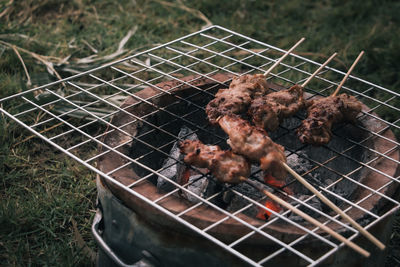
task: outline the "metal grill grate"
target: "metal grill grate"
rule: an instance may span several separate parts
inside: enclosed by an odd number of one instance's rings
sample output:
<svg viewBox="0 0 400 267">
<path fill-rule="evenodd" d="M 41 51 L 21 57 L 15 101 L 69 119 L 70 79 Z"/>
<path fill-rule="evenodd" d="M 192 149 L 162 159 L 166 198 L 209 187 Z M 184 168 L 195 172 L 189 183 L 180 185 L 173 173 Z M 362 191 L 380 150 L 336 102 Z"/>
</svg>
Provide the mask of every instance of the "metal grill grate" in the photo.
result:
<svg viewBox="0 0 400 267">
<path fill-rule="evenodd" d="M 190 126 L 196 131 L 213 135 L 221 142 L 225 142 L 226 137 L 210 130 L 193 119 L 192 113 L 204 112 L 204 105 L 194 101 L 200 96 L 211 100 L 217 88 L 228 85 L 230 80 L 216 80 L 214 74 L 223 73 L 231 76 L 247 73 L 262 73 L 285 51 L 218 26 L 213 26 L 118 61 L 74 76 L 1 99 L 1 112 L 55 147 L 103 177 L 110 183 L 146 203 L 165 215 L 187 227 L 252 265 L 263 265 L 287 253 L 296 255 L 302 265 L 316 265 L 335 253 L 343 245 L 319 233 L 318 228 L 305 226 L 287 218 L 290 212 L 276 213 L 272 219 L 255 226 L 239 214 L 252 206 L 262 206 L 259 200 L 242 194 L 233 186 L 227 187 L 230 191 L 248 201 L 248 205 L 233 212 L 226 211 L 213 202 L 223 191 L 205 199 L 187 190 L 188 184 L 181 185 L 171 181 L 175 189 L 155 200 L 134 190 L 137 185 L 153 176 L 163 176 L 160 168 L 154 168 L 143 163 L 142 159 L 155 152 L 164 158 L 170 157 L 166 149 L 180 138 L 167 129 L 177 121 Z M 336 138 L 344 139 L 348 144 L 347 148 L 338 150 L 333 146 L 323 146 L 322 151 L 330 156 L 320 161 L 308 158 L 314 166 L 300 175 L 304 176 L 320 168 L 338 178 L 317 188 L 332 199 L 337 199 L 345 203 L 345 212 L 356 210 L 369 219 L 364 228 L 368 229 L 398 209 L 400 203 L 387 193 L 388 189 L 399 183 L 399 177 L 381 168 L 382 161 L 395 166 L 399 165 L 398 144 L 391 131 L 399 131 L 400 125 L 398 117 L 385 120 L 377 115 L 387 110 L 400 111 L 395 102 L 399 94 L 351 75 L 342 90 L 355 96 L 371 109 L 362 113 L 359 119 L 370 118 L 378 124 L 369 128 L 359 123 L 355 127 L 367 134 L 360 141 L 343 135 L 336 128 L 333 133 Z M 320 64 L 304 57 L 291 55 L 268 77 L 268 81 L 285 86 L 302 83 Z M 329 95 L 344 76 L 342 72 L 327 66 L 305 90 L 312 95 Z M 237 239 L 227 242 L 211 231 L 228 220 L 233 220 L 249 230 Z M 198 203 L 193 203 L 187 208 L 178 212 L 167 209 L 163 202 L 178 191 L 184 191 L 198 199 Z M 205 205 L 222 216 L 218 221 L 200 226 L 187 219 L 185 215 Z M 285 221 L 304 233 L 295 240 L 281 240 L 265 229 L 275 223 L 281 223 Z M 275 245 L 275 249 L 257 257 L 250 256 L 240 246 L 255 236 Z M 347 199 L 331 189 L 344 180 L 367 191 L 364 197 L 355 202 Z M 134 166 L 148 172 L 130 185 L 125 185 L 114 178 L 113 173 Z M 388 180 L 376 189 L 353 178 L 353 173 L 369 171 Z M 125 163 L 105 172 L 98 165 L 98 159 L 108 154 L 118 155 L 124 159 Z M 320 220 L 326 224 L 336 223 L 350 232 L 349 239 L 355 239 L 359 232 L 340 220 L 334 214 L 322 213 Z M 316 238 L 324 245 L 319 254 L 312 254 L 297 245 L 310 238 Z M 339 159 L 357 163 L 357 167 L 345 173 L 331 167 L 330 162 Z M 362 203 L 377 196 L 387 201 L 387 209 L 368 209 Z M 150 134 L 162 134 L 169 138 L 165 144 L 157 147 L 142 137 Z M 146 149 L 134 157 L 122 153 L 122 148 L 131 146 L 134 141 Z M 103 138 L 113 132 L 126 137 L 126 141 L 114 147 Z M 347 153 L 355 148 L 369 151 L 371 156 L 360 160 Z M 128 126 L 136 123 L 145 125 L 147 130 L 137 135 L 126 130 Z M 184 104 L 193 107 L 190 113 L 180 115 L 169 107 Z M 159 112 L 168 117 L 168 122 L 160 125 L 148 119 Z M 313 209 L 309 204 L 313 197 L 302 200 L 288 196 L 299 207 Z M 278 142 L 295 129 L 282 127 L 273 139 Z M 187 95 L 174 94 L 174 90 L 184 86 L 194 89 L 194 93 Z M 123 113 L 131 120 L 116 125 L 111 117 Z M 158 105 L 155 100 L 167 94 L 175 100 L 166 105 Z M 144 97 L 134 93 L 149 87 L 156 91 L 151 97 Z M 140 105 L 151 107 L 149 112 L 141 114 L 128 111 Z M 292 155 L 306 146 L 294 141 L 295 145 L 285 148 Z M 213 81 L 215 85 L 204 90 L 198 83 L 205 79 Z M 369 146 L 370 142 L 380 140 L 385 143 L 384 149 Z M 121 108 L 121 102 L 129 96 L 137 101 Z M 162 88 L 157 85 L 166 81 L 174 81 Z"/>
</svg>

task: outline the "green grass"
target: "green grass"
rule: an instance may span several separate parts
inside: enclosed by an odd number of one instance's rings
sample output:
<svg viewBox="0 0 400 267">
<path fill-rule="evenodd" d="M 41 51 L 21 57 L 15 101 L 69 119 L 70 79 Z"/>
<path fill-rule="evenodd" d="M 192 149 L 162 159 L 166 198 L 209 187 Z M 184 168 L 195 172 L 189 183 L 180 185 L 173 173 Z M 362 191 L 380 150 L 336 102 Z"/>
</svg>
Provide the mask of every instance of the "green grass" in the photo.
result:
<svg viewBox="0 0 400 267">
<path fill-rule="evenodd" d="M 86 0 L 64 1 L 51 0 L 37 1 L 32 0 L 8 1 L 0 0 L 0 98 L 56 80 L 56 76 L 49 73 L 43 62 L 51 62 L 61 77 L 72 75 L 63 69 L 67 67 L 83 70 L 96 67 L 105 61 L 82 64 L 78 61 L 93 54 L 95 48 L 100 56 L 106 56 L 117 50 L 119 43 L 128 31 L 138 27 L 125 46 L 126 51 L 118 57 L 125 56 L 201 29 L 207 23 L 202 14 L 212 22 L 259 40 L 284 48 L 289 47 L 304 35 L 308 39 L 296 51 L 320 62 L 335 51 L 339 52 L 338 58 L 344 65 L 337 65 L 340 70 L 347 69 L 362 49 L 367 53 L 354 71 L 355 75 L 400 93 L 400 81 L 398 73 L 400 69 L 400 2 L 396 1 L 200 1 L 138 1 Z M 78 233 L 92 250 L 96 249 L 90 234 L 90 223 L 94 214 L 96 197 L 94 175 L 38 138 L 33 138 L 16 145 L 31 135 L 0 115 L 0 198 L 0 261 L 6 265 L 93 265 L 90 257 L 82 251 L 73 226 L 76 221 Z M 16 46 L 28 71 L 31 83 L 27 85 L 28 79 L 21 62 L 11 45 Z M 381 114 L 393 122 L 399 115 L 384 109 Z M 34 57 L 32 53 L 40 54 L 42 61 Z M 398 227 L 395 234 L 399 236 Z"/>
</svg>

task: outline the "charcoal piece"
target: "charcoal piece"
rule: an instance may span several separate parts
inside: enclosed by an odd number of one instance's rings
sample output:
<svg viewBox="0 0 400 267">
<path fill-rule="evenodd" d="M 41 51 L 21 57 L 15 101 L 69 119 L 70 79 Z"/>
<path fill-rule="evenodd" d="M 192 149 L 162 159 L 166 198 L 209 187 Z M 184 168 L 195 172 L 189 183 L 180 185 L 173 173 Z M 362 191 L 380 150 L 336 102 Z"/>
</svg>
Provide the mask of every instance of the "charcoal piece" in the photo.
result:
<svg viewBox="0 0 400 267">
<path fill-rule="evenodd" d="M 320 200 L 316 197 L 312 198 L 305 203 L 319 211 L 322 211 L 322 204 Z M 314 218 L 320 217 L 320 213 L 309 208 L 301 204 L 299 208 L 302 211 Z M 303 218 L 294 213 L 292 213 L 287 217 L 290 219 L 296 222 L 303 222 L 304 220 Z M 302 201 L 304 201 L 310 197 L 312 196 L 308 195 L 301 195 L 301 196 L 297 198 Z M 294 206 L 298 204 L 298 202 L 294 201 L 290 203 Z"/>
<path fill-rule="evenodd" d="M 224 199 L 229 201 L 227 208 L 228 211 L 233 212 L 245 207 L 246 205 L 250 204 L 250 201 L 239 195 L 229 190 L 225 195 Z M 258 190 L 246 183 L 240 183 L 242 184 L 235 185 L 232 189 L 256 201 L 258 201 L 264 197 L 265 195 Z M 259 211 L 260 207 L 254 204 L 252 206 L 244 210 L 242 213 L 254 218 Z M 261 187 L 262 187 L 271 193 L 273 190 L 266 186 L 256 181 L 253 182 L 257 183 Z"/>
<path fill-rule="evenodd" d="M 297 173 L 301 175 L 306 172 L 310 170 L 314 167 L 310 161 L 306 157 L 306 153 L 302 151 L 298 151 L 296 154 L 292 154 L 287 157 L 287 164 Z M 320 176 L 319 172 L 314 171 L 309 173 L 304 177 L 308 182 L 314 186 L 324 186 L 325 184 Z M 298 194 L 305 194 L 303 195 L 309 194 L 309 190 L 303 185 L 299 182 L 295 182 L 289 187 Z M 289 176 L 288 179 L 294 179 Z"/>
<path fill-rule="evenodd" d="M 264 177 L 263 172 L 259 166 L 257 165 L 252 164 L 251 167 L 251 178 L 253 178 L 261 182 L 265 181 L 264 180 Z"/>
<path fill-rule="evenodd" d="M 202 198 L 206 198 L 210 196 L 216 192 L 217 190 L 217 186 L 215 181 L 211 179 L 209 179 L 202 174 L 196 174 L 198 175 L 193 175 L 189 177 L 187 189 L 193 193 L 201 197 Z M 196 203 L 200 202 L 200 200 L 191 194 L 186 192 L 182 192 L 182 196 L 188 200 L 194 203 Z"/>
<path fill-rule="evenodd" d="M 162 167 L 164 169 L 160 171 L 160 174 L 174 181 L 179 183 L 178 178 L 182 176 L 182 174 L 186 167 L 182 164 L 177 163 L 180 161 L 183 162 L 184 155 L 180 153 L 178 146 L 178 142 L 175 142 L 172 147 L 169 154 L 170 156 L 164 160 Z M 192 130 L 185 126 L 183 126 L 177 136 L 181 139 L 198 140 L 197 136 Z M 157 183 L 157 189 L 169 192 L 176 188 L 175 186 L 160 176 L 158 176 Z"/>
</svg>

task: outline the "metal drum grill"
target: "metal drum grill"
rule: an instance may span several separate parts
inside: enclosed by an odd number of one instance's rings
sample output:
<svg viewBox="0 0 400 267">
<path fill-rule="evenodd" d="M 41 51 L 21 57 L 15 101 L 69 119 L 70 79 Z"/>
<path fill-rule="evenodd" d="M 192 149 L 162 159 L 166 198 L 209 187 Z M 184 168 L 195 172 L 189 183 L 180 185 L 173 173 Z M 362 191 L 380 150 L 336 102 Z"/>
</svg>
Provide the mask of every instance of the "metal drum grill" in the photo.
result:
<svg viewBox="0 0 400 267">
<path fill-rule="evenodd" d="M 189 189 L 197 180 L 181 184 L 167 177 L 165 170 L 178 164 L 183 165 L 181 158 L 176 158 L 170 152 L 176 141 L 181 140 L 180 129 L 187 126 L 205 143 L 219 144 L 227 149 L 226 138 L 223 132 L 207 123 L 204 109 L 217 90 L 228 86 L 233 76 L 248 73 L 262 73 L 282 54 L 283 50 L 218 26 L 213 26 L 105 66 L 1 99 L 1 112 L 52 145 L 98 174 L 99 197 L 107 191 L 137 215 L 141 224 L 152 226 L 155 232 L 166 232 L 163 237 L 173 246 L 192 251 L 186 255 L 172 254 L 185 258 L 196 250 L 200 253 L 191 259 L 216 265 L 231 260 L 236 264 L 263 266 L 281 263 L 313 266 L 322 263 L 329 263 L 336 254 L 347 249 L 319 229 L 295 217 L 287 210 L 276 211 L 264 206 L 265 198 L 247 195 L 240 186 L 216 185 L 217 190 L 208 195 L 198 195 Z M 380 116 L 386 110 L 400 111 L 395 102 L 399 94 L 351 75 L 342 90 L 356 97 L 364 103 L 363 111 L 355 125 L 341 124 L 334 128 L 332 142 L 320 148 L 299 143 L 293 132 L 305 114 L 301 113 L 286 121 L 271 136 L 273 140 L 285 146 L 288 158 L 292 156 L 304 163 L 300 173 L 322 192 L 367 229 L 380 232 L 399 207 L 397 188 L 399 183 L 398 169 L 399 159 L 398 143 L 393 133 L 400 130 L 399 117 L 387 119 Z M 290 202 L 352 240 L 360 241 L 358 232 L 325 207 L 318 209 L 312 204 L 316 199 L 289 176 L 286 185 L 296 193 L 287 197 Z M 303 81 L 321 64 L 297 55 L 291 55 L 266 79 L 274 90 L 278 90 Z M 330 95 L 344 75 L 342 71 L 327 67 L 305 88 L 308 98 Z M 118 258 L 119 253 L 102 239 L 98 215 L 94 227 L 94 236 L 110 257 L 123 266 L 124 261 Z M 242 205 L 230 209 L 220 202 L 227 196 L 242 200 Z M 271 218 L 264 220 L 250 215 L 250 209 L 271 211 Z M 158 178 L 167 182 L 169 189 L 164 191 L 156 187 Z M 150 252 L 161 262 L 172 263 L 167 259 L 161 259 L 156 250 Z M 199 179 L 207 178 L 212 183 L 213 179 L 208 173 L 200 173 Z M 102 231 L 107 231 L 108 222 L 104 222 Z M 84 120 L 75 118 L 77 114 L 86 116 Z M 256 169 L 250 178 L 256 180 Z M 347 257 L 353 257 L 352 252 L 347 252 Z M 359 244 L 364 248 L 368 241 Z M 386 238 L 377 234 L 378 239 Z"/>
</svg>

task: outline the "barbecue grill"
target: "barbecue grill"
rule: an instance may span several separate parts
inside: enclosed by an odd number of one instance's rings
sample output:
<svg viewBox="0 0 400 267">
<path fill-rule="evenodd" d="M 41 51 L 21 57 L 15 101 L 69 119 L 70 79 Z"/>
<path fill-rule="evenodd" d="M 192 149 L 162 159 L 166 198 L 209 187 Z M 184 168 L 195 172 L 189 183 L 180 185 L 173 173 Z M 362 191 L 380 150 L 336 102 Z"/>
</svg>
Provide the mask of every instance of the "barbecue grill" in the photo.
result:
<svg viewBox="0 0 400 267">
<path fill-rule="evenodd" d="M 205 143 L 216 144 L 226 148 L 226 135 L 220 130 L 208 124 L 204 109 L 218 89 L 226 88 L 235 75 L 261 73 L 286 51 L 219 26 L 213 26 L 118 61 L 1 99 L 1 111 L 7 116 L 97 174 L 99 208 L 92 227 L 94 236 L 100 247 L 99 266 L 110 260 L 122 266 L 139 262 L 150 265 L 218 265 L 223 264 L 263 266 L 276 264 L 306 265 L 355 263 L 363 261 L 372 264 L 382 260 L 385 255 L 359 236 L 359 232 L 322 204 L 293 178 L 287 177 L 286 185 L 294 194 L 279 190 L 286 200 L 316 218 L 321 222 L 372 252 L 370 259 L 362 259 L 319 229 L 298 218 L 286 209 L 277 210 L 265 205 L 266 198 L 251 192 L 242 185 L 219 185 L 208 172 L 201 172 L 194 168 L 195 178 L 185 182 L 174 179 L 167 170 L 184 166 L 182 159 L 171 152 L 176 142 L 194 134 Z M 284 147 L 293 167 L 305 178 L 354 219 L 384 242 L 388 241 L 394 212 L 400 207 L 398 199 L 399 144 L 392 131 L 399 131 L 399 118 L 387 120 L 379 115 L 388 109 L 400 112 L 394 103 L 400 94 L 351 75 L 342 90 L 363 102 L 363 110 L 355 125 L 340 124 L 333 128 L 333 140 L 327 145 L 316 147 L 300 143 L 293 133 L 306 114 L 300 113 L 284 122 L 270 137 Z M 266 79 L 273 90 L 279 90 L 304 81 L 321 64 L 293 53 Z M 329 95 L 343 78 L 344 73 L 334 68 L 326 67 L 305 89 L 307 98 Z M 207 193 L 190 190 L 201 181 L 214 185 Z M 250 179 L 257 181 L 259 170 L 255 165 Z M 265 210 L 269 212 L 265 219 L 253 214 Z M 186 136 L 181 133 L 183 126 L 191 130 Z M 78 114 L 86 116 L 83 120 L 73 118 Z M 156 187 L 162 181 L 167 188 Z"/>
</svg>

